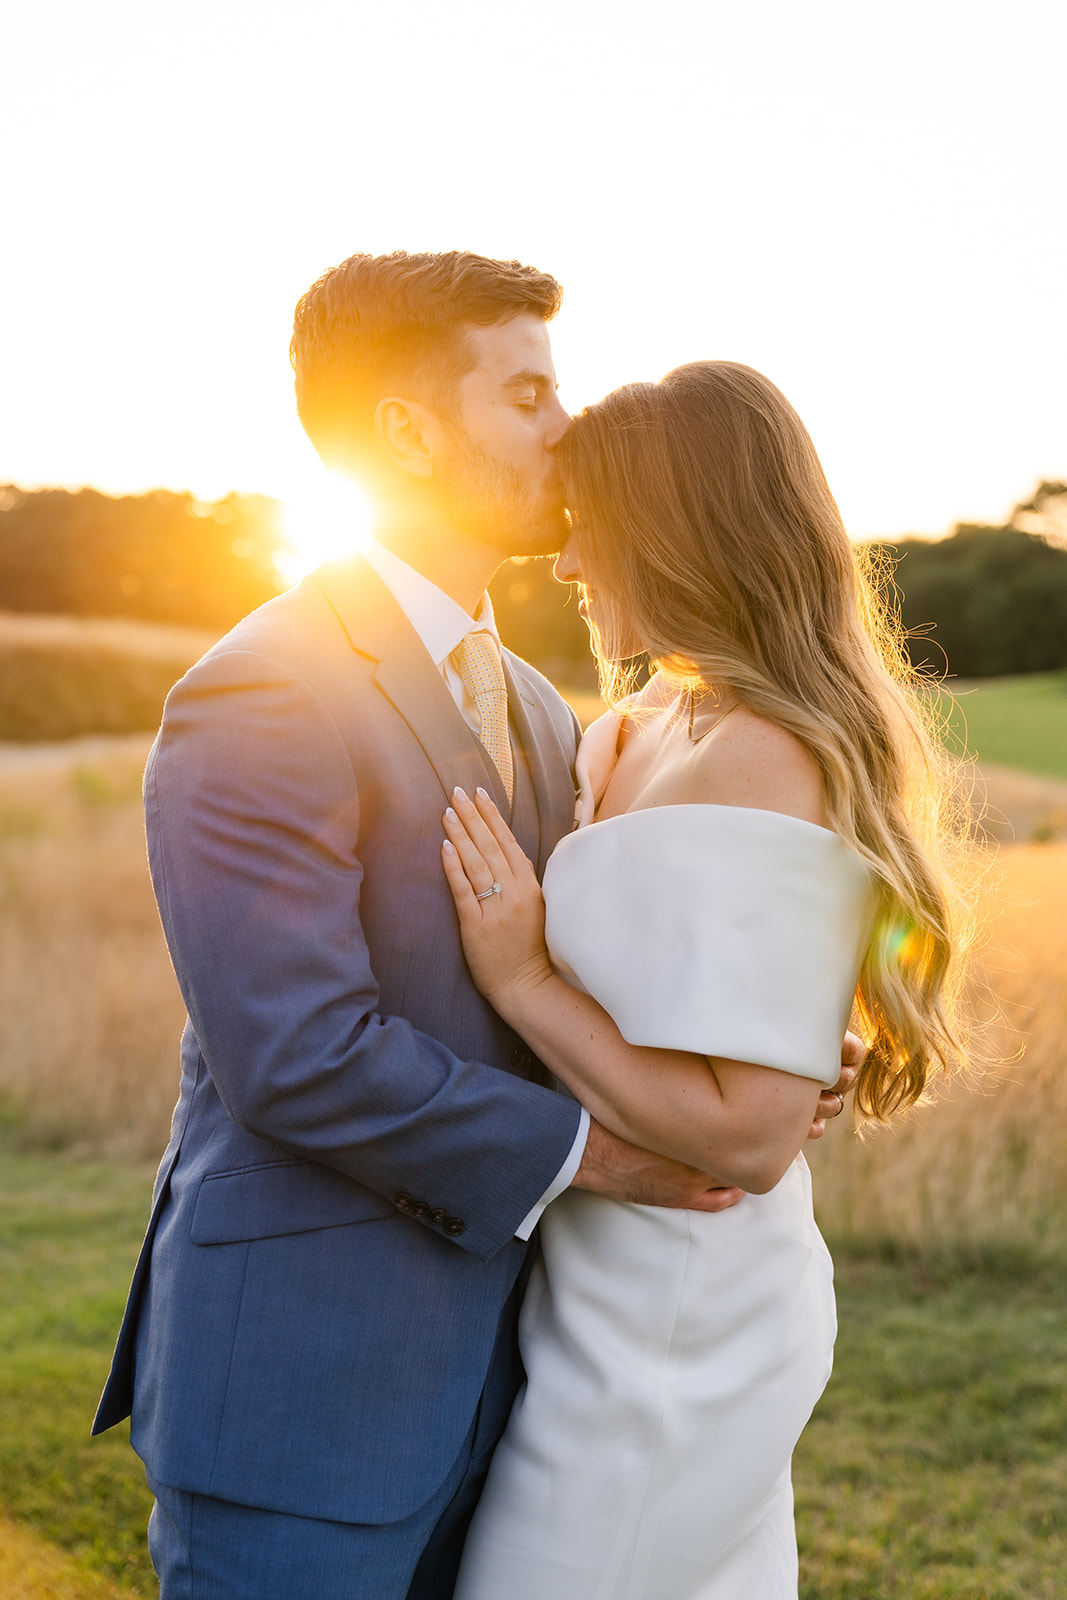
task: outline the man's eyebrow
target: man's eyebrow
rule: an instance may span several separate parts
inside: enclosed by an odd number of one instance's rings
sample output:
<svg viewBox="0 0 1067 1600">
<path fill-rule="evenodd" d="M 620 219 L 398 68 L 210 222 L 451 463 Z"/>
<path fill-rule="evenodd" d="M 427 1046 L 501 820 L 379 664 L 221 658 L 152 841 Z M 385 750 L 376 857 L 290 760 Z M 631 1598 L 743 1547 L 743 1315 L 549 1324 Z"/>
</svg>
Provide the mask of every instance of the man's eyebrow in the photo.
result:
<svg viewBox="0 0 1067 1600">
<path fill-rule="evenodd" d="M 512 375 L 504 381 L 503 388 L 520 388 L 532 386 L 554 390 L 558 387 L 555 378 L 545 373 L 530 369 L 525 369 Z"/>
</svg>

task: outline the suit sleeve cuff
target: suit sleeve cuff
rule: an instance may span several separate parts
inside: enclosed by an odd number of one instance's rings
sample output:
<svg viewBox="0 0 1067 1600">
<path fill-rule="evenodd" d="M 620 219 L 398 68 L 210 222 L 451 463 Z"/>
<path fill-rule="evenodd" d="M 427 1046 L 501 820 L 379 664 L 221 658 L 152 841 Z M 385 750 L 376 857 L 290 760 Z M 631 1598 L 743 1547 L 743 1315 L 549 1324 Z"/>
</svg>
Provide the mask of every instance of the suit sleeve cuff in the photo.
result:
<svg viewBox="0 0 1067 1600">
<path fill-rule="evenodd" d="M 515 1236 L 524 1241 L 529 1239 L 545 1208 L 570 1186 L 581 1162 L 588 1136 L 590 1117 L 589 1112 L 582 1107 L 576 1137 L 567 1158 L 554 1181 L 527 1214 L 515 1231 Z"/>
</svg>

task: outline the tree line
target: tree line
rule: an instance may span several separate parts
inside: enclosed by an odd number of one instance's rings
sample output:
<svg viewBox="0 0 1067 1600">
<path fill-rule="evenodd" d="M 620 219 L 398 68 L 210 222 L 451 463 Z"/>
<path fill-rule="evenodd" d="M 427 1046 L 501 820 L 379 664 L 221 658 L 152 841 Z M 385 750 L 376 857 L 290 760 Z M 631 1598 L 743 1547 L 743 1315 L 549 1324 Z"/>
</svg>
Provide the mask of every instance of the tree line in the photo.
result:
<svg viewBox="0 0 1067 1600">
<path fill-rule="evenodd" d="M 213 503 L 200 502 L 190 494 L 159 490 L 143 495 L 112 498 L 92 489 L 24 491 L 8 486 L 0 490 L 0 610 L 148 620 L 224 630 L 279 591 L 280 581 L 273 557 L 283 543 L 279 503 L 265 496 L 231 494 Z"/>
<path fill-rule="evenodd" d="M 912 662 L 939 675 L 946 671 L 959 678 L 1021 674 L 1067 668 L 1067 482 L 1041 482 L 1031 499 L 1016 506 L 1005 526 L 958 524 L 950 536 L 936 542 L 914 538 L 880 542 L 875 547 L 893 571 L 891 600 L 897 603 Z"/>
<path fill-rule="evenodd" d="M 267 497 L 233 494 L 211 504 L 168 491 L 112 499 L 92 489 L 25 491 L 0 487 L 0 610 L 143 619 L 223 630 L 284 587 L 273 557 L 285 544 L 279 503 Z M 893 574 L 890 602 L 898 606 L 914 664 L 965 678 L 1067 668 L 1067 483 L 1042 482 L 1031 499 L 1017 506 L 1005 526 L 959 525 L 942 541 L 909 538 L 877 542 L 874 552 Z M 502 638 L 558 682 L 591 683 L 586 632 L 570 592 L 554 582 L 549 561 L 506 563 L 491 588 Z"/>
</svg>

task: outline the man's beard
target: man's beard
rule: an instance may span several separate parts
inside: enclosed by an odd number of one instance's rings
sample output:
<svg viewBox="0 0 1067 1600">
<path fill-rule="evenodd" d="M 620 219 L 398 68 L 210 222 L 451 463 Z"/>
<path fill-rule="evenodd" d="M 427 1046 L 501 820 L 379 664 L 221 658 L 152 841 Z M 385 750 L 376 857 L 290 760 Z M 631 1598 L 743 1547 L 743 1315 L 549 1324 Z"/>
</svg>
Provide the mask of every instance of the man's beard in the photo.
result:
<svg viewBox="0 0 1067 1600">
<path fill-rule="evenodd" d="M 500 551 L 502 557 L 551 555 L 561 550 L 570 530 L 559 485 L 531 488 L 517 469 L 494 458 L 462 428 L 452 428 L 449 434 L 449 450 L 440 482 L 453 519 L 483 542 Z"/>
</svg>

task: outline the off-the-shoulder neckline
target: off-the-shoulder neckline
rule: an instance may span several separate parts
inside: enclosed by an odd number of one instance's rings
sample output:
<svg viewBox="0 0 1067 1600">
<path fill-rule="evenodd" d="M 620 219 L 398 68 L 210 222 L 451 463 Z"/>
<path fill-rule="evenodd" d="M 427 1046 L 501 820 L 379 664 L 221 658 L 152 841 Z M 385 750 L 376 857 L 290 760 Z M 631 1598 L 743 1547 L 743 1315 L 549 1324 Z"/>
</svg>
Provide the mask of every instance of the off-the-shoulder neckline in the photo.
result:
<svg viewBox="0 0 1067 1600">
<path fill-rule="evenodd" d="M 693 813 L 730 813 L 772 818 L 822 834 L 833 839 L 841 840 L 841 836 L 832 829 L 828 829 L 791 814 L 761 808 L 700 802 L 696 803 L 670 803 L 663 805 L 637 808 L 588 823 L 574 830 L 567 838 L 588 833 L 593 829 L 635 818 L 682 811 Z"/>
</svg>

